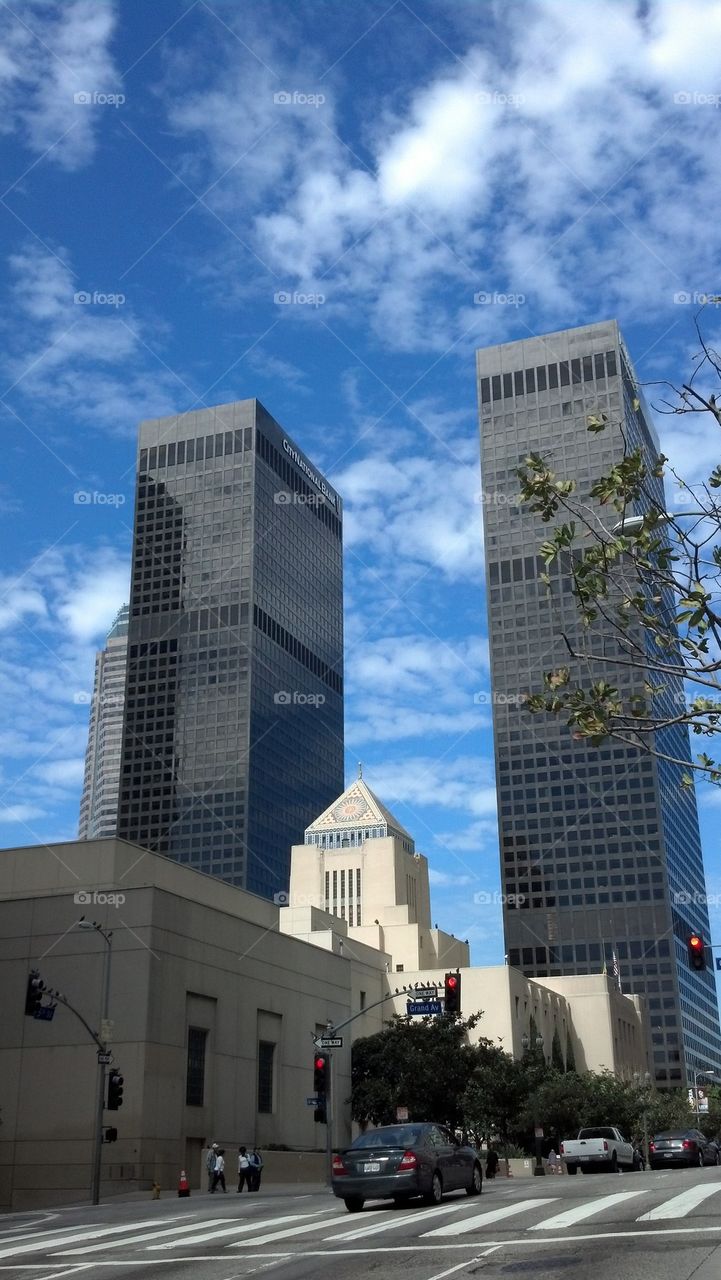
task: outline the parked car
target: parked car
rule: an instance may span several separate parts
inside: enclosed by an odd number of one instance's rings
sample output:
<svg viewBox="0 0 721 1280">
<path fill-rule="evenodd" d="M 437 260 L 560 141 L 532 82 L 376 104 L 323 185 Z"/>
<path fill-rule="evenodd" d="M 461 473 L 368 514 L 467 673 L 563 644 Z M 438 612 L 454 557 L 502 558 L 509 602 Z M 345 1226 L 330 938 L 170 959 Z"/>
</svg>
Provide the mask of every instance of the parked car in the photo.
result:
<svg viewBox="0 0 721 1280">
<path fill-rule="evenodd" d="M 569 1174 L 576 1174 L 579 1167 L 585 1173 L 597 1170 L 616 1172 L 620 1169 L 636 1170 L 640 1168 L 633 1145 L 625 1140 L 618 1129 L 610 1127 L 582 1128 L 576 1140 L 563 1140 L 560 1153 Z"/>
<path fill-rule="evenodd" d="M 721 1163 L 721 1152 L 717 1143 L 706 1139 L 700 1131 L 695 1129 L 687 1129 L 656 1134 L 649 1144 L 649 1163 L 652 1170 L 667 1166 L 682 1165 L 699 1167 Z"/>
<path fill-rule="evenodd" d="M 479 1152 L 460 1143 L 444 1128 L 432 1123 L 408 1123 L 382 1127 L 364 1132 L 347 1148 L 334 1157 L 332 1165 L 332 1188 L 335 1196 L 343 1199 L 349 1212 L 361 1211 L 366 1199 L 393 1199 L 397 1204 L 421 1195 L 428 1204 L 439 1204 L 445 1192 L 464 1189 L 469 1196 L 481 1195 L 482 1188 L 482 1171 Z"/>
</svg>

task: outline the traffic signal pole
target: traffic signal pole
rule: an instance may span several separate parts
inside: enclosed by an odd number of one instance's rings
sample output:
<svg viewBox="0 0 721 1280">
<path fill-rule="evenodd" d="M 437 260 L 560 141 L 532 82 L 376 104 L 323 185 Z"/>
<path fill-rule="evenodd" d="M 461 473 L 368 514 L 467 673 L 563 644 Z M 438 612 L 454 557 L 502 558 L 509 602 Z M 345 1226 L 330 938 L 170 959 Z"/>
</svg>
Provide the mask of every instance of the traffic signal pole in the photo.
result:
<svg viewBox="0 0 721 1280">
<path fill-rule="evenodd" d="M 105 1064 L 99 1060 L 98 1065 L 97 1098 L 96 1103 L 93 1165 L 91 1197 L 94 1206 L 99 1204 L 102 1157 L 103 1117 L 105 1102 L 106 1072 Z M 101 1028 L 107 1025 L 109 1014 L 109 998 L 112 949 L 111 934 L 106 934 L 97 928 L 97 931 L 107 944 L 103 976 L 102 1017 Z M 101 1035 L 105 1034 L 101 1029 Z"/>
<path fill-rule="evenodd" d="M 327 1168 L 326 1172 L 328 1188 L 332 1187 L 333 1139 L 333 1112 L 335 1101 L 335 1083 L 333 1079 L 333 1055 L 332 1051 L 326 1051 L 328 1066 L 328 1094 L 326 1100 L 326 1156 Z"/>
</svg>

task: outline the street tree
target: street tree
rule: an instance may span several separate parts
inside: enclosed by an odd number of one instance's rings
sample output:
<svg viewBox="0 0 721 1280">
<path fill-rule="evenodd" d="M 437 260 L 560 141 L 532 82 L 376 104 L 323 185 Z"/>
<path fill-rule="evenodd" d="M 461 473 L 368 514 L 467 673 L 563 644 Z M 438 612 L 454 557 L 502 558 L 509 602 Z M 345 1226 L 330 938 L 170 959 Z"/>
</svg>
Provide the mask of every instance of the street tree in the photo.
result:
<svg viewBox="0 0 721 1280">
<path fill-rule="evenodd" d="M 545 673 L 543 687 L 529 691 L 525 706 L 532 713 L 566 717 L 575 737 L 599 745 L 611 738 L 676 763 L 682 786 L 691 787 L 694 774 L 721 785 L 718 737 L 721 723 L 721 463 L 709 469 L 699 485 L 685 480 L 660 452 L 650 456 L 637 442 L 638 432 L 630 417 L 644 418 L 643 391 L 635 387 L 625 420 L 613 422 L 600 408 L 586 417 L 589 433 L 608 433 L 620 458 L 583 493 L 576 481 L 557 474 L 552 456 L 531 452 L 517 472 L 526 509 L 554 528 L 539 549 L 547 570 L 542 575 L 570 661 Z M 715 431 L 721 426 L 721 403 L 714 394 L 721 377 L 721 355 L 705 342 L 697 324 L 700 349 L 689 380 L 680 387 L 656 382 L 661 411 L 677 416 L 698 415 Z M 689 764 L 673 727 L 686 725 L 704 747 Z M 675 481 L 679 491 L 679 511 L 667 512 L 663 479 Z M 569 625 L 565 596 L 569 587 L 575 604 L 576 625 Z"/>
<path fill-rule="evenodd" d="M 445 1015 L 412 1020 L 398 1014 L 381 1032 L 354 1041 L 352 1055 L 352 1084 L 351 1105 L 353 1117 L 360 1124 L 372 1123 L 378 1125 L 395 1123 L 397 1108 L 406 1107 L 410 1120 L 439 1122 L 454 1129 L 462 1126 L 463 1112 L 461 1100 L 471 1078 L 478 1056 L 477 1047 L 468 1044 L 468 1031 L 474 1027 L 481 1014 L 463 1019 Z"/>
</svg>

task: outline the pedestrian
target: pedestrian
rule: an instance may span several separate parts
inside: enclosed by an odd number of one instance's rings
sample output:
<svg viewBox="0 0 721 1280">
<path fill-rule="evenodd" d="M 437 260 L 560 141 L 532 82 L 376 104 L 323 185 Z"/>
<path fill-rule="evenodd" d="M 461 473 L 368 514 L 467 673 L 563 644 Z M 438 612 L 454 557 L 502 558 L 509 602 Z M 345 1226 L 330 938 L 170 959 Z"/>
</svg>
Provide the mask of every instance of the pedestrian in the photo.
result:
<svg viewBox="0 0 721 1280">
<path fill-rule="evenodd" d="M 219 1184 L 225 1194 L 227 1191 L 224 1172 L 225 1168 L 224 1153 L 224 1149 L 218 1148 L 216 1152 L 216 1159 L 213 1184 L 211 1189 L 214 1193 Z"/>
<path fill-rule="evenodd" d="M 217 1143 L 212 1143 L 207 1150 L 206 1159 L 206 1167 L 208 1175 L 208 1190 L 210 1193 L 213 1189 L 214 1177 L 216 1162 Z"/>
<path fill-rule="evenodd" d="M 498 1154 L 494 1148 L 489 1147 L 487 1151 L 486 1164 L 486 1177 L 491 1180 L 495 1178 L 499 1160 Z"/>
<path fill-rule="evenodd" d="M 241 1193 L 245 1184 L 249 1193 L 252 1189 L 252 1177 L 251 1166 L 246 1147 L 242 1145 L 239 1149 L 238 1160 L 238 1192 Z"/>
<path fill-rule="evenodd" d="M 261 1175 L 263 1167 L 263 1160 L 255 1146 L 251 1154 L 249 1153 L 248 1158 L 250 1165 L 250 1170 L 251 1184 L 248 1190 L 257 1191 L 260 1189 Z"/>
<path fill-rule="evenodd" d="M 547 1157 L 548 1163 L 549 1173 L 555 1174 L 561 1171 L 560 1170 L 558 1160 L 558 1156 L 554 1148 L 552 1147 Z"/>
</svg>

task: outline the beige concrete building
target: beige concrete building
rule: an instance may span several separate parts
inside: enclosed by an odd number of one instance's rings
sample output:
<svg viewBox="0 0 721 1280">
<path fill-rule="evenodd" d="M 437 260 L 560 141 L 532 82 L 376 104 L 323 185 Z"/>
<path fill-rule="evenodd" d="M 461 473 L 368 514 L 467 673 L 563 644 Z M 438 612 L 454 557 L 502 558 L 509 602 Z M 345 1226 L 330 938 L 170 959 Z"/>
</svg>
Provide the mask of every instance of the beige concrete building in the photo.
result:
<svg viewBox="0 0 721 1280">
<path fill-rule="evenodd" d="M 379 1031 L 392 1012 L 405 1013 L 405 997 L 391 994 L 404 985 L 442 983 L 446 970 L 460 968 L 464 1014 L 484 1010 L 477 1034 L 498 1040 L 515 1056 L 523 1053 L 522 1038 L 535 1024 L 549 1056 L 555 1029 L 564 1047 L 570 1038 L 578 1069 L 608 1067 L 622 1074 L 647 1070 L 646 1029 L 640 1001 L 619 995 L 608 978 L 527 979 L 510 967 L 471 969 L 467 944 L 431 926 L 427 865 L 406 833 L 360 779 L 306 833 L 306 844 L 295 847 L 288 905 L 272 903 L 116 838 L 0 851 L 0 1106 L 0 1208 L 22 1208 L 86 1199 L 90 1182 L 97 1073 L 96 1047 L 72 1012 L 58 1004 L 52 1022 L 23 1015 L 28 972 L 35 967 L 49 986 L 64 993 L 94 1030 L 100 1030 L 102 976 L 106 945 L 95 931 L 77 927 L 82 915 L 112 935 L 110 1006 L 112 1063 L 124 1076 L 124 1106 L 104 1119 L 118 1129 L 118 1141 L 103 1148 L 102 1194 L 159 1183 L 174 1188 L 181 1167 L 200 1186 L 203 1148 L 213 1140 L 225 1146 L 231 1163 L 240 1142 L 311 1152 L 323 1150 L 326 1135 L 307 1102 L 313 1091 L 313 1035 L 358 1014 L 344 1033 L 344 1047 L 334 1055 L 334 1114 L 336 1142 L 350 1139 L 350 1049 L 352 1039 Z"/>
</svg>

